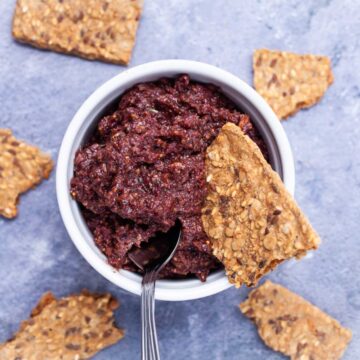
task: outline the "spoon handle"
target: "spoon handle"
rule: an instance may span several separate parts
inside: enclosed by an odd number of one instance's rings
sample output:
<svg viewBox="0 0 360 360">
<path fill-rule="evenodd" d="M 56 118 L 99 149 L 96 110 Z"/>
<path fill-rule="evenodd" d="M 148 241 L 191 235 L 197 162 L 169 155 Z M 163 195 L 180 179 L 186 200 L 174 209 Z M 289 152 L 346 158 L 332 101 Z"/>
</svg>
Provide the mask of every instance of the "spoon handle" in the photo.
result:
<svg viewBox="0 0 360 360">
<path fill-rule="evenodd" d="M 152 272 L 147 272 L 143 278 L 141 301 L 142 334 L 142 360 L 160 360 L 155 320 L 155 300 L 154 296 L 155 288 L 155 283 L 156 275 Z"/>
</svg>

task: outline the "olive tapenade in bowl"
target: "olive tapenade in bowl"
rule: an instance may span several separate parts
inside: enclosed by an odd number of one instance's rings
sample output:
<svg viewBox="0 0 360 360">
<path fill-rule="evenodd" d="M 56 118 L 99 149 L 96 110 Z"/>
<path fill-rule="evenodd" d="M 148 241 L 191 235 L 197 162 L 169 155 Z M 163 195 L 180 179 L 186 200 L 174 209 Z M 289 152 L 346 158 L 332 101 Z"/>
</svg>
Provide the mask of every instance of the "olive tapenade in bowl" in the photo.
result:
<svg viewBox="0 0 360 360">
<path fill-rule="evenodd" d="M 159 232 L 167 232 L 178 218 L 182 225 L 182 237 L 174 257 L 162 272 L 156 287 L 156 298 L 164 300 L 186 300 L 204 297 L 221 291 L 231 286 L 220 264 L 212 254 L 211 247 L 201 223 L 201 209 L 206 193 L 205 152 L 224 124 L 230 122 L 236 124 L 258 145 L 264 156 L 281 176 L 288 190 L 293 194 L 294 184 L 294 169 L 291 151 L 287 138 L 278 120 L 268 105 L 254 90 L 236 77 L 213 66 L 197 62 L 178 60 L 168 60 L 149 63 L 125 71 L 100 87 L 86 100 L 69 125 L 60 150 L 57 171 L 57 192 L 60 211 L 71 239 L 84 257 L 97 271 L 115 284 L 133 293 L 140 294 L 141 286 L 141 275 L 127 254 L 135 247 L 140 247 Z"/>
</svg>

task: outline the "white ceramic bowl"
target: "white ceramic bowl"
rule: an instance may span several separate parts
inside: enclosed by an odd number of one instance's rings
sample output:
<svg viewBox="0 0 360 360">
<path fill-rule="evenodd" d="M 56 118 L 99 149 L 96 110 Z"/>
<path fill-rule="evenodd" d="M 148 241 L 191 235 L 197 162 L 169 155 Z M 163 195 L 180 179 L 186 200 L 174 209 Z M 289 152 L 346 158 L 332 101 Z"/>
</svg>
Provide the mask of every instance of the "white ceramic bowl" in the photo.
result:
<svg viewBox="0 0 360 360">
<path fill-rule="evenodd" d="M 82 216 L 77 203 L 70 196 L 70 183 L 73 173 L 73 163 L 75 152 L 86 140 L 101 116 L 119 97 L 126 90 L 138 83 L 156 80 L 162 77 L 173 77 L 180 74 L 189 74 L 191 79 L 206 83 L 211 83 L 217 85 L 223 93 L 235 102 L 242 111 L 250 115 L 253 122 L 261 133 L 267 144 L 270 154 L 272 166 L 280 175 L 289 192 L 293 195 L 295 178 L 293 158 L 290 146 L 286 135 L 277 117 L 260 95 L 247 84 L 232 74 L 213 66 L 199 62 L 180 60 L 162 60 L 141 65 L 127 70 L 111 79 L 97 89 L 83 104 L 77 112 L 68 127 L 61 146 L 58 159 L 56 179 L 57 195 L 61 215 L 67 230 L 76 247 L 93 268 L 114 284 L 135 294 L 141 294 L 141 276 L 137 274 L 124 270 L 117 271 L 108 264 L 106 258 L 96 246 Z M 226 277 L 223 270 L 211 273 L 207 280 L 203 283 L 196 279 L 174 280 L 158 280 L 156 286 L 156 299 L 173 301 L 197 299 L 223 291 L 231 286 Z"/>
</svg>

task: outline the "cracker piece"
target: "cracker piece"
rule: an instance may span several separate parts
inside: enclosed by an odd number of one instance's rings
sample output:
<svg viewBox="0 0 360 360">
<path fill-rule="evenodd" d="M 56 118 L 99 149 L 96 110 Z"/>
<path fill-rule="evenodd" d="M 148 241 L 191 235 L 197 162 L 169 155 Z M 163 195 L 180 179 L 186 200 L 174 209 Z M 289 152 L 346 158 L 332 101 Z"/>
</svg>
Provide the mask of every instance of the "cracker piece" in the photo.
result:
<svg viewBox="0 0 360 360">
<path fill-rule="evenodd" d="M 45 360 L 53 360 L 57 359 L 68 360 L 75 360 L 88 359 L 98 352 L 122 339 L 125 332 L 114 325 L 114 311 L 120 304 L 109 294 L 102 295 L 92 294 L 85 291 L 79 295 L 73 295 L 57 300 L 52 293 L 45 293 L 39 303 L 32 311 L 30 319 L 23 322 L 18 332 L 7 342 L 0 344 L 0 359 Z"/>
<path fill-rule="evenodd" d="M 330 59 L 326 56 L 304 55 L 300 55 L 293 53 L 261 49 L 255 51 L 253 55 L 253 68 L 254 74 L 253 81 L 255 89 L 262 95 L 269 104 L 280 119 L 284 119 L 300 110 L 311 106 L 318 102 L 333 81 Z"/>
<path fill-rule="evenodd" d="M 16 206 L 19 194 L 25 192 L 41 182 L 43 178 L 48 178 L 53 167 L 53 163 L 50 156 L 41 152 L 38 148 L 29 145 L 16 139 L 12 134 L 11 130 L 5 129 L 0 129 L 0 215 L 10 219 L 17 215 L 17 210 Z"/>
<path fill-rule="evenodd" d="M 36 47 L 79 56 L 88 59 L 94 59 L 121 64 L 128 64 L 130 59 L 135 40 L 138 25 L 141 13 L 143 0 L 32 0 L 17 0 L 12 31 L 14 38 L 21 42 L 28 43 Z"/>
<path fill-rule="evenodd" d="M 341 326 L 340 323 L 301 297 L 281 286 L 267 280 L 263 285 L 256 289 L 251 291 L 247 300 L 240 305 L 240 310 L 250 319 L 255 322 L 260 336 L 267 346 L 288 356 L 294 360 L 335 360 L 340 359 L 352 337 L 351 331 Z"/>
<path fill-rule="evenodd" d="M 207 150 L 205 163 L 208 186 L 208 190 L 202 211 L 202 220 L 204 229 L 210 240 L 214 255 L 224 264 L 229 281 L 239 287 L 244 283 L 249 286 L 255 285 L 260 278 L 284 260 L 294 257 L 299 258 L 305 255 L 307 250 L 316 249 L 320 240 L 308 221 L 286 189 L 279 176 L 272 169 L 265 159 L 257 146 L 249 137 L 245 136 L 239 127 L 231 123 L 226 123 L 217 137 Z"/>
</svg>

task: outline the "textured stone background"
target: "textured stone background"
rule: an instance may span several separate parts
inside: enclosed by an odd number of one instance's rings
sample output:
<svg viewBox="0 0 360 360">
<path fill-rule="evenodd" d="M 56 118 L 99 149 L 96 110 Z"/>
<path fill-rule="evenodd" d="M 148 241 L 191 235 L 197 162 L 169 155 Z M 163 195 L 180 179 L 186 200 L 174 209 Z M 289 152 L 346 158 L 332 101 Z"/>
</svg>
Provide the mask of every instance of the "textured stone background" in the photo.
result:
<svg viewBox="0 0 360 360">
<path fill-rule="evenodd" d="M 296 197 L 322 237 L 323 243 L 319 251 L 303 261 L 282 265 L 269 277 L 302 295 L 352 329 L 354 337 L 344 359 L 360 359 L 360 260 L 360 141 L 360 2 L 351 0 L 265 0 L 261 1 L 207 0 L 146 0 L 145 7 L 131 66 L 159 59 L 174 58 L 199 60 L 224 68 L 251 84 L 251 55 L 254 49 L 264 47 L 330 55 L 336 80 L 320 104 L 295 116 L 283 124 L 293 147 L 297 175 Z M 123 304 L 117 314 L 117 322 L 127 330 L 125 340 L 99 354 L 95 359 L 139 359 L 140 332 L 139 299 L 112 285 L 95 272 L 78 253 L 66 233 L 58 211 L 55 194 L 55 177 L 53 172 L 50 180 L 21 198 L 19 218 L 10 222 L 0 219 L 0 341 L 5 341 L 18 327 L 20 321 L 26 317 L 44 291 L 51 290 L 59 297 L 85 288 L 97 291 L 112 291 Z M 37 50 L 13 42 L 10 32 L 14 0 L 2 0 L 0 6 L 0 127 L 11 127 L 16 135 L 52 153 L 55 160 L 66 127 L 76 110 L 95 88 L 125 68 Z M 259 339 L 254 326 L 240 315 L 236 305 L 246 296 L 248 289 L 232 290 L 201 300 L 175 303 L 157 302 L 157 317 L 161 351 L 164 359 L 282 359 L 280 355 L 266 348 Z"/>
</svg>

